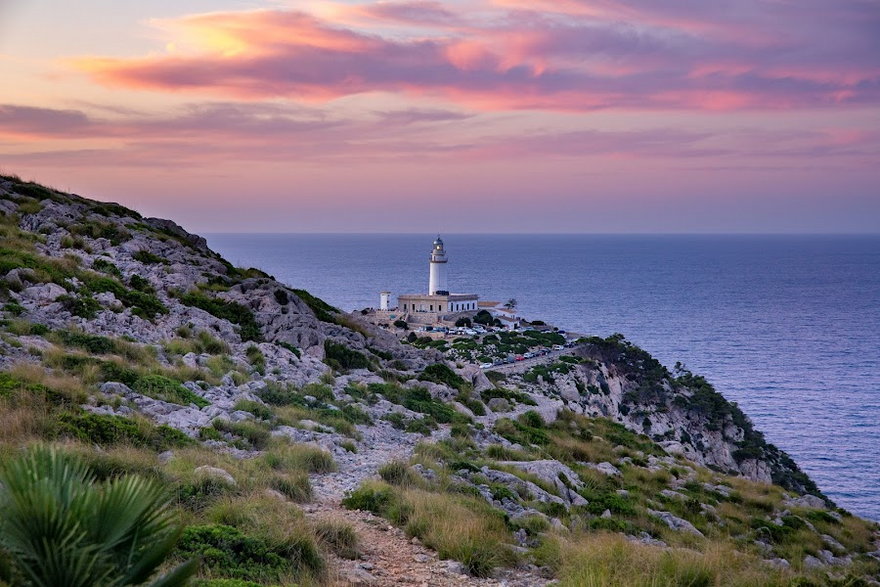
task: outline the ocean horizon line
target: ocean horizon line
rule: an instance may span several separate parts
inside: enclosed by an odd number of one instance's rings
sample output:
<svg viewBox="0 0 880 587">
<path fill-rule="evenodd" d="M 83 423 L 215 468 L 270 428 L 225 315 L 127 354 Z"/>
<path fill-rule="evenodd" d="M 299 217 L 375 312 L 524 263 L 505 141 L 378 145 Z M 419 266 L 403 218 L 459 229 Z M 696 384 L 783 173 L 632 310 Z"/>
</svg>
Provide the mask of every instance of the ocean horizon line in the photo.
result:
<svg viewBox="0 0 880 587">
<path fill-rule="evenodd" d="M 437 234 L 455 236 L 579 236 L 614 237 L 864 237 L 875 238 L 880 237 L 880 232 L 691 232 L 529 232 L 461 232 L 403 231 L 399 232 L 381 231 L 370 232 L 298 231 L 283 232 L 271 231 L 195 231 L 195 233 L 206 236 L 217 235 L 249 235 L 282 236 L 302 235 L 313 236 L 413 236 Z"/>
</svg>

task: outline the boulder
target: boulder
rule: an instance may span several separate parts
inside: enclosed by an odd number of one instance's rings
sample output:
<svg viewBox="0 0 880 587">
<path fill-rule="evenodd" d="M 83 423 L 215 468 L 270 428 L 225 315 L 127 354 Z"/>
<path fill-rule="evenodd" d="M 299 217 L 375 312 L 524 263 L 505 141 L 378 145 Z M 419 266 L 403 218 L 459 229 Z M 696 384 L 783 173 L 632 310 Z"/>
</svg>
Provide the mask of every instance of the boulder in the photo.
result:
<svg viewBox="0 0 880 587">
<path fill-rule="evenodd" d="M 533 461 L 507 461 L 502 464 L 514 467 L 537 477 L 543 481 L 554 486 L 561 497 L 571 505 L 586 505 L 588 502 L 576 492 L 584 486 L 577 473 L 564 464 L 555 460 L 546 459 Z"/>
<path fill-rule="evenodd" d="M 796 498 L 789 499 L 784 502 L 787 507 L 794 507 L 818 509 L 827 509 L 826 505 L 824 500 L 817 496 L 809 494 L 805 494 Z"/>
<path fill-rule="evenodd" d="M 499 413 L 509 412 L 512 408 L 508 400 L 504 398 L 495 397 L 488 400 L 487 406 L 492 412 Z"/>
<path fill-rule="evenodd" d="M 57 284 L 51 283 L 45 283 L 38 285 L 29 287 L 23 290 L 20 294 L 22 298 L 38 302 L 50 302 L 54 301 L 61 296 L 67 294 L 67 290 Z"/>
<path fill-rule="evenodd" d="M 196 468 L 194 471 L 197 475 L 218 479 L 231 486 L 236 486 L 237 483 L 233 476 L 227 471 L 221 468 L 213 467 L 207 465 L 203 465 Z"/>
<path fill-rule="evenodd" d="M 658 518 L 669 526 L 672 530 L 687 532 L 701 537 L 705 537 L 702 533 L 688 521 L 678 517 L 669 512 L 648 509 L 647 511 L 652 515 Z"/>
<path fill-rule="evenodd" d="M 598 464 L 587 464 L 592 468 L 593 468 L 602 473 L 609 476 L 619 476 L 622 474 L 620 470 L 609 462 L 602 462 Z"/>
</svg>

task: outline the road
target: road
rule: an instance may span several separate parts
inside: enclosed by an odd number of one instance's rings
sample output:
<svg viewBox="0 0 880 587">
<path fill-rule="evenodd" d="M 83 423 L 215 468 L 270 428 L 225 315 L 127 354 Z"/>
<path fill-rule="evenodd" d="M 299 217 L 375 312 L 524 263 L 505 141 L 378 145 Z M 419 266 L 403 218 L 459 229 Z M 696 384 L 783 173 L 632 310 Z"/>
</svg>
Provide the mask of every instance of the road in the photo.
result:
<svg viewBox="0 0 880 587">
<path fill-rule="evenodd" d="M 548 354 L 512 363 L 494 366 L 490 368 L 484 369 L 484 371 L 495 371 L 506 374 L 517 373 L 522 373 L 537 365 L 549 364 L 563 355 L 572 355 L 573 348 L 566 348 L 558 351 L 552 351 Z"/>
</svg>

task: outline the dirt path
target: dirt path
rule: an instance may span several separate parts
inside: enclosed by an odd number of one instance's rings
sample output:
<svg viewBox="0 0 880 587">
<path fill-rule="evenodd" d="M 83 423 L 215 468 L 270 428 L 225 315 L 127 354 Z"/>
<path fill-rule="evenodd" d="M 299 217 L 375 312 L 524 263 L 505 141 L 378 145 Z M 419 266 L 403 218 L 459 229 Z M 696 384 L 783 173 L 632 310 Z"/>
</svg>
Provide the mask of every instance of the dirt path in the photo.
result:
<svg viewBox="0 0 880 587">
<path fill-rule="evenodd" d="M 392 526 L 386 521 L 368 512 L 346 510 L 336 503 L 320 502 L 302 507 L 308 517 L 314 520 L 336 520 L 350 524 L 359 536 L 361 556 L 359 560 L 348 560 L 333 556 L 331 562 L 331 585 L 340 587 L 357 586 L 417 586 L 421 587 L 492 586 L 527 587 L 545 585 L 548 581 L 525 570 L 502 569 L 495 578 L 480 579 L 464 574 L 461 565 L 455 561 L 441 561 L 434 551 L 423 546 L 415 539 L 411 540 L 399 529 Z"/>
</svg>

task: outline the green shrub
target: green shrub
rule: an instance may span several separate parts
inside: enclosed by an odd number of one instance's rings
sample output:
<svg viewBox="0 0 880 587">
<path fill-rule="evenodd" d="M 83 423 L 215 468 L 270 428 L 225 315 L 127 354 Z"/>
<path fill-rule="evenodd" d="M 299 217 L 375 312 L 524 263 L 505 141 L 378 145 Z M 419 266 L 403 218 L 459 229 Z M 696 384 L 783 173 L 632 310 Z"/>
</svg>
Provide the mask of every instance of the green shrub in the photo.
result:
<svg viewBox="0 0 880 587">
<path fill-rule="evenodd" d="M 427 366 L 419 376 L 419 380 L 429 381 L 447 385 L 452 388 L 461 391 L 465 389 L 466 383 L 463 378 L 458 375 L 450 368 L 446 365 L 441 363 L 431 365 Z"/>
<path fill-rule="evenodd" d="M 259 374 L 265 375 L 266 369 L 266 360 L 265 356 L 258 347 L 254 345 L 249 345 L 246 350 L 246 355 L 250 363 Z"/>
<path fill-rule="evenodd" d="M 161 375 L 145 375 L 138 378 L 132 386 L 133 390 L 150 397 L 168 402 L 186 406 L 186 405 L 193 404 L 200 408 L 211 404 L 210 402 L 192 392 L 179 383 Z"/>
<path fill-rule="evenodd" d="M 328 339 L 324 341 L 325 357 L 324 362 L 334 369 L 343 372 L 354 369 L 370 369 L 372 364 L 365 354 L 350 348 L 344 344 L 337 343 Z"/>
<path fill-rule="evenodd" d="M 93 354 L 105 354 L 113 352 L 115 349 L 114 341 L 108 337 L 67 330 L 58 331 L 58 336 L 65 345 L 81 348 Z"/>
<path fill-rule="evenodd" d="M 236 302 L 224 300 L 208 296 L 200 292 L 195 291 L 184 294 L 180 299 L 183 304 L 200 308 L 220 319 L 224 319 L 240 327 L 239 334 L 243 341 L 258 341 L 262 338 L 260 326 L 251 310 Z"/>
<path fill-rule="evenodd" d="M 262 587 L 259 583 L 237 579 L 204 579 L 193 581 L 189 584 L 193 587 Z"/>
<path fill-rule="evenodd" d="M 146 293 L 152 293 L 154 290 L 149 281 L 145 278 L 137 274 L 133 274 L 129 279 L 129 285 L 132 289 Z"/>
<path fill-rule="evenodd" d="M 281 341 L 276 341 L 275 344 L 292 352 L 297 358 L 301 358 L 301 350 L 289 343 Z"/>
<path fill-rule="evenodd" d="M 121 272 L 115 264 L 104 258 L 98 258 L 93 261 L 92 266 L 94 270 L 112 275 L 118 278 L 122 276 Z"/>
<path fill-rule="evenodd" d="M 248 535 L 233 527 L 222 525 L 189 526 L 185 529 L 178 544 L 177 551 L 183 557 L 201 557 L 204 567 L 214 573 L 232 578 L 262 582 L 286 582 L 287 575 L 318 574 L 324 570 L 324 564 L 313 538 L 305 534 L 292 535 L 281 541 L 271 540 L 265 537 Z"/>
<path fill-rule="evenodd" d="M 247 400 L 239 400 L 234 406 L 233 410 L 239 410 L 249 412 L 259 419 L 264 420 L 271 420 L 274 416 L 273 411 L 263 403 Z"/>
<path fill-rule="evenodd" d="M 87 295 L 80 296 L 66 295 L 58 296 L 55 300 L 60 303 L 64 309 L 73 315 L 88 319 L 93 319 L 101 308 L 99 303 L 93 298 Z"/>
<path fill-rule="evenodd" d="M 2 309 L 6 312 L 13 316 L 20 316 L 25 313 L 25 308 L 16 302 L 9 302 L 4 304 Z"/>
<path fill-rule="evenodd" d="M 60 436 L 69 436 L 85 442 L 106 446 L 118 444 L 126 444 L 148 446 L 156 450 L 162 450 L 192 444 L 191 439 L 181 432 L 165 425 L 157 426 L 145 421 L 138 422 L 122 416 L 86 413 L 64 412 L 58 416 L 58 432 Z"/>
<path fill-rule="evenodd" d="M 253 422 L 243 421 L 234 423 L 223 419 L 215 419 L 211 425 L 216 429 L 240 437 L 249 443 L 250 446 L 258 450 L 265 448 L 271 437 L 270 432 L 265 427 Z"/>
<path fill-rule="evenodd" d="M 299 289 L 290 290 L 299 297 L 314 313 L 319 320 L 326 322 L 335 323 L 336 319 L 334 315 L 341 313 L 340 310 L 328 304 L 324 301 L 314 296 L 305 290 Z"/>
<path fill-rule="evenodd" d="M 294 387 L 290 385 L 285 385 L 272 381 L 266 381 L 266 387 L 262 390 L 258 392 L 259 397 L 266 403 L 275 406 L 305 405 L 305 401 L 302 394 Z"/>
<path fill-rule="evenodd" d="M 132 254 L 133 259 L 146 264 L 167 264 L 167 261 L 163 258 L 148 251 L 144 250 L 140 250 Z"/>
<path fill-rule="evenodd" d="M 115 246 L 130 239 L 132 235 L 127 230 L 113 223 L 100 221 L 82 221 L 69 225 L 68 230 L 71 235 L 88 237 L 93 239 L 104 238 L 108 240 Z"/>
<path fill-rule="evenodd" d="M 356 510 L 369 511 L 376 514 L 380 514 L 390 506 L 394 498 L 393 492 L 390 486 L 380 483 L 374 483 L 366 482 L 346 495 L 342 501 L 342 505 L 349 509 Z"/>
</svg>

